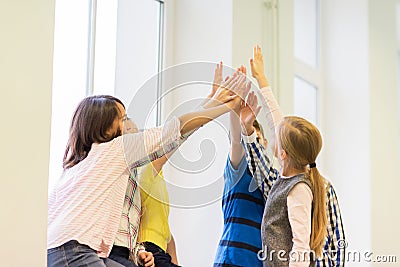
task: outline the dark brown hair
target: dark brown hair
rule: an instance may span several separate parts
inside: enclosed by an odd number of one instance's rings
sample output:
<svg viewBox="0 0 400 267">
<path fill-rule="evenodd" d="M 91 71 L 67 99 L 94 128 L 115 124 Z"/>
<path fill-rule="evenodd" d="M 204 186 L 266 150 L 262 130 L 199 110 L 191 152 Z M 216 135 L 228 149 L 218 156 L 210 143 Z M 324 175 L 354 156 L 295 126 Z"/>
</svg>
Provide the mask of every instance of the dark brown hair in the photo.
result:
<svg viewBox="0 0 400 267">
<path fill-rule="evenodd" d="M 121 135 L 121 130 L 111 134 L 107 132 L 113 125 L 116 118 L 123 115 L 118 108 L 117 103 L 119 103 L 124 106 L 120 100 L 112 96 L 106 95 L 88 96 L 80 102 L 74 113 L 71 123 L 69 138 L 64 155 L 63 162 L 63 168 L 65 169 L 73 167 L 87 157 L 93 143 L 102 143 L 107 142 Z"/>
</svg>

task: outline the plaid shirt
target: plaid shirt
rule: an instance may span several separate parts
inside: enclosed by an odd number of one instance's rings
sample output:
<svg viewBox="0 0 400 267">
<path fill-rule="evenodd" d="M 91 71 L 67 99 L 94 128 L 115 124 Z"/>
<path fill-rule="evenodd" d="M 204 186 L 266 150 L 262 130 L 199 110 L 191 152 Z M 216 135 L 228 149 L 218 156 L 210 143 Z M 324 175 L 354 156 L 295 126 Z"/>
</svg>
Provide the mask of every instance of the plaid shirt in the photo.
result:
<svg viewBox="0 0 400 267">
<path fill-rule="evenodd" d="M 327 195 L 327 209 L 328 221 L 326 242 L 323 251 L 323 258 L 316 261 L 316 266 L 321 267 L 344 266 L 345 260 L 345 237 L 340 210 L 336 194 L 334 189 L 330 182 L 325 179 L 325 184 Z M 257 182 L 258 187 L 260 188 L 266 199 L 274 182 L 277 178 L 279 174 L 277 170 L 273 168 L 271 163 L 265 152 L 265 148 L 261 145 L 255 137 L 256 133 L 255 132 L 250 136 L 241 136 L 245 142 L 246 157 L 248 164 L 250 170 Z"/>
<path fill-rule="evenodd" d="M 186 140 L 189 136 L 195 132 L 194 130 L 181 136 L 180 138 L 169 144 L 165 145 L 160 149 L 137 161 L 131 165 L 131 173 L 129 177 L 127 188 L 124 201 L 120 224 L 114 244 L 120 246 L 129 248 L 131 252 L 131 259 L 134 259 L 138 230 L 140 223 L 141 205 L 140 194 L 140 190 L 138 190 L 137 175 L 137 168 L 145 165 L 167 154 L 175 149 Z"/>
</svg>

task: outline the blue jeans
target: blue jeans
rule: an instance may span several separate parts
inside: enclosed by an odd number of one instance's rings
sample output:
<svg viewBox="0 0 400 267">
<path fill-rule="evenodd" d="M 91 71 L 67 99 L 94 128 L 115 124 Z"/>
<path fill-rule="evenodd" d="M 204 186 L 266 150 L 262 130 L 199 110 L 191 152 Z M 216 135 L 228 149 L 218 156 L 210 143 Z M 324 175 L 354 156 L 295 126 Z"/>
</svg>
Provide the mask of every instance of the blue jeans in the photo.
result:
<svg viewBox="0 0 400 267">
<path fill-rule="evenodd" d="M 124 266 L 110 259 L 106 258 L 100 258 L 97 254 L 97 252 L 86 245 L 83 245 L 74 240 L 66 243 L 58 247 L 49 249 L 47 251 L 47 261 L 48 267 L 87 267 L 122 267 Z"/>
</svg>

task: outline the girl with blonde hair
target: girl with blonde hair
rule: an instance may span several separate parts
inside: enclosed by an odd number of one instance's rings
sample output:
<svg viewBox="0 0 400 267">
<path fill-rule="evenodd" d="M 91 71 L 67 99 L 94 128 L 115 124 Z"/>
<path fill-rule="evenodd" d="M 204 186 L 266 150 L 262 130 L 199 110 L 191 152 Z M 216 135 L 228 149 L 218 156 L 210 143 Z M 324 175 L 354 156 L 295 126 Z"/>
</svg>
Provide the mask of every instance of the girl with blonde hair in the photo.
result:
<svg viewBox="0 0 400 267">
<path fill-rule="evenodd" d="M 321 256 L 327 233 L 327 216 L 325 180 L 320 174 L 315 163 L 322 146 L 322 137 L 317 127 L 305 119 L 294 116 L 282 117 L 278 104 L 264 75 L 261 50 L 257 45 L 254 49 L 254 58 L 250 62 L 253 77 L 257 79 L 264 99 L 266 103 L 268 125 L 273 135 L 270 139 L 273 150 L 281 168 L 279 172 L 272 167 L 268 158 L 270 168 L 263 170 L 256 170 L 256 172 L 265 171 L 264 175 L 267 182 L 257 181 L 263 190 L 266 202 L 261 229 L 263 248 L 258 257 L 263 261 L 264 266 L 315 266 L 316 256 Z M 247 138 L 255 135 L 253 123 L 259 110 L 256 100 L 250 108 L 241 112 L 244 133 L 243 137 L 246 143 L 252 143 Z"/>
</svg>

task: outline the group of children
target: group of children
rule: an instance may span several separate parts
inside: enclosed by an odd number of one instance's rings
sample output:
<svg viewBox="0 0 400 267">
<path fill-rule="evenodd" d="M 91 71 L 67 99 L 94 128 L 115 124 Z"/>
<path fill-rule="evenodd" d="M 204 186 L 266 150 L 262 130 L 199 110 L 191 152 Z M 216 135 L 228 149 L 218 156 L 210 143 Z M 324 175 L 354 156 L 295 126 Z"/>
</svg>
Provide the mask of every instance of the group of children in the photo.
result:
<svg viewBox="0 0 400 267">
<path fill-rule="evenodd" d="M 272 147 L 281 167 L 281 171 L 274 169 L 266 151 L 267 143 L 256 120 L 260 108 L 255 92 L 249 93 L 250 84 L 246 79 L 246 69 L 242 66 L 230 77 L 222 80 L 222 63 L 218 64 L 215 73 L 213 90 L 199 110 L 172 119 L 163 126 L 139 132 L 135 124 L 127 117 L 123 103 L 115 97 L 103 95 L 87 97 L 78 106 L 73 116 L 69 138 L 63 161 L 64 172 L 49 196 L 47 259 L 50 267 L 69 266 L 119 267 L 147 266 L 178 266 L 174 241 L 168 225 L 169 205 L 168 194 L 162 172 L 162 168 L 170 154 L 198 128 L 225 113 L 230 112 L 230 133 L 231 147 L 224 174 L 224 193 L 222 203 L 224 215 L 224 228 L 213 266 L 343 266 L 344 252 L 337 242 L 345 238 L 337 199 L 332 185 L 319 174 L 315 162 L 322 145 L 321 135 L 316 127 L 304 119 L 292 116 L 283 117 L 265 76 L 261 49 L 256 45 L 250 63 L 252 76 L 256 79 L 266 103 L 268 126 L 274 134 L 268 145 Z M 252 191 L 250 185 L 255 182 L 259 187 Z"/>
<path fill-rule="evenodd" d="M 256 96 L 250 93 L 245 104 L 238 110 L 231 112 L 231 148 L 224 174 L 225 179 L 224 196 L 222 203 L 224 214 L 224 228 L 213 266 L 344 266 L 345 249 L 342 245 L 345 238 L 340 210 L 336 194 L 332 184 L 320 175 L 315 162 L 322 145 L 321 135 L 316 127 L 302 118 L 291 116 L 283 118 L 279 107 L 265 76 L 262 53 L 260 47 L 254 46 L 253 57 L 250 61 L 252 75 L 256 80 L 266 104 L 265 111 L 268 126 L 272 136 L 269 142 L 281 168 L 279 171 L 273 167 L 273 161 L 267 154 L 267 141 L 264 136 L 263 129 L 255 119 L 260 110 Z M 251 185 L 255 182 L 259 188 L 254 191 Z"/>
</svg>

